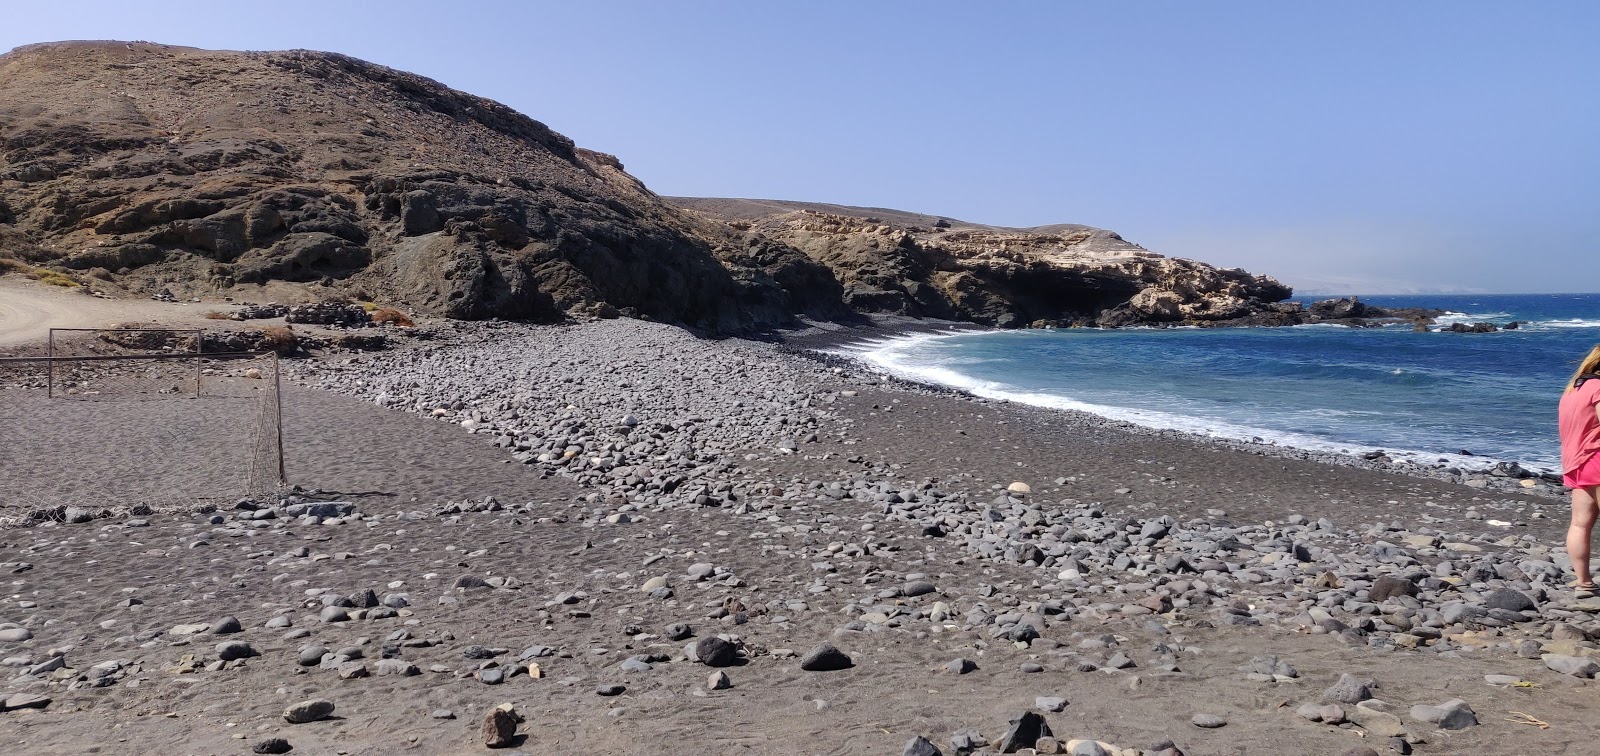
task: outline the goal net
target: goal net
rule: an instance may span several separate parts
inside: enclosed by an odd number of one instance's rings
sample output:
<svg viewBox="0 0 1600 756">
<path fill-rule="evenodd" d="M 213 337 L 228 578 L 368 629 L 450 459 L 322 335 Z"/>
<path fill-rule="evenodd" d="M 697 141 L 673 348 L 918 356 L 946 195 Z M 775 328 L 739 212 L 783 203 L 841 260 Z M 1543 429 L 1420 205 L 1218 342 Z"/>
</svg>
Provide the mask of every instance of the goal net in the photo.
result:
<svg viewBox="0 0 1600 756">
<path fill-rule="evenodd" d="M 201 332 L 151 329 L 110 329 L 56 332 L 51 335 L 46 356 L 0 359 L 0 526 L 57 519 L 110 512 L 172 510 L 206 505 L 227 506 L 242 498 L 266 499 L 285 485 L 278 356 L 273 353 L 208 353 Z"/>
</svg>

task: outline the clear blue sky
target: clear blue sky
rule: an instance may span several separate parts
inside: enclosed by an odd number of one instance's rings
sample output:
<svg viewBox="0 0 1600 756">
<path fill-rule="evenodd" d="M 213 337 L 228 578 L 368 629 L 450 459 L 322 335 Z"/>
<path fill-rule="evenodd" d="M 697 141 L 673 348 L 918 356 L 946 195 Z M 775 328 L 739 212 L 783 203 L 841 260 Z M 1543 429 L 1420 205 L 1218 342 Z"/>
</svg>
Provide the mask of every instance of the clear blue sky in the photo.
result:
<svg viewBox="0 0 1600 756">
<path fill-rule="evenodd" d="M 658 194 L 796 199 L 891 207 L 1006 225 L 1076 222 L 1111 228 L 1157 252 L 1274 274 L 1304 290 L 1600 291 L 1600 2 L 890 2 L 298 2 L 57 2 L 10 6 L 0 33 L 0 48 L 60 39 L 137 39 L 210 48 L 334 50 L 413 72 L 507 103 L 594 149 L 616 154 Z"/>
</svg>

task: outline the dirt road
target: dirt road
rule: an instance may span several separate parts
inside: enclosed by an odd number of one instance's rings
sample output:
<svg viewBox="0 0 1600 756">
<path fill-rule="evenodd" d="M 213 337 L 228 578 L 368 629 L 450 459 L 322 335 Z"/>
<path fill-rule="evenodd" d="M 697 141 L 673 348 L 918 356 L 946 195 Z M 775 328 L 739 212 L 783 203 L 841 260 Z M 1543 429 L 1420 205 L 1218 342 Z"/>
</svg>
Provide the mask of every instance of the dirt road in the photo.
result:
<svg viewBox="0 0 1600 756">
<path fill-rule="evenodd" d="M 101 327 L 132 320 L 155 321 L 164 323 L 203 322 L 202 313 L 212 309 L 227 309 L 213 305 L 201 305 L 159 302 L 147 300 L 118 300 L 104 299 L 61 288 L 15 279 L 0 280 L 0 348 L 44 340 L 50 328 L 83 327 Z"/>
</svg>

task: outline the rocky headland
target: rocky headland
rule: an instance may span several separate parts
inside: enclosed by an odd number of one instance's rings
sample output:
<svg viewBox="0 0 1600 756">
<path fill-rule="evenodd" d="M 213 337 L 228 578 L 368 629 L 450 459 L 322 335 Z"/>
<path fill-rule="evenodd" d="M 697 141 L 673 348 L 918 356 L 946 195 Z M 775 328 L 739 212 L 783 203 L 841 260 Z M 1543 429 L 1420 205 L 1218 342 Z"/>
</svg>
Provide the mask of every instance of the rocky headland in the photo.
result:
<svg viewBox="0 0 1600 756">
<path fill-rule="evenodd" d="M 995 326 L 1286 325 L 1315 319 L 1289 298 L 1291 289 L 1268 277 L 1155 254 L 1106 230 L 1079 225 L 1003 228 L 897 211 L 754 200 L 662 199 L 625 171 L 618 158 L 585 149 L 523 113 L 418 76 L 332 53 L 210 51 L 140 42 L 63 42 L 22 47 L 0 57 L 0 267 L 109 295 L 295 302 L 340 297 L 398 305 L 416 313 L 462 319 L 562 320 L 572 316 L 633 316 L 728 334 L 873 312 L 958 320 Z"/>
</svg>

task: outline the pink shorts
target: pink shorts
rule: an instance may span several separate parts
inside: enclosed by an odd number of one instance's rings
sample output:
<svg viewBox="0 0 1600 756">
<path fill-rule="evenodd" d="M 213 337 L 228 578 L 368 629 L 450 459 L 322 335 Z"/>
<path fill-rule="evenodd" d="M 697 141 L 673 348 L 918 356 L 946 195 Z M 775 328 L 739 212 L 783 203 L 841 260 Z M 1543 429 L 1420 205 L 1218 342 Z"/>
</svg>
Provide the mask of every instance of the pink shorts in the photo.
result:
<svg viewBox="0 0 1600 756">
<path fill-rule="evenodd" d="M 1594 453 L 1578 468 L 1563 475 L 1563 483 L 1568 489 L 1587 488 L 1600 485 L 1600 453 Z"/>
</svg>

